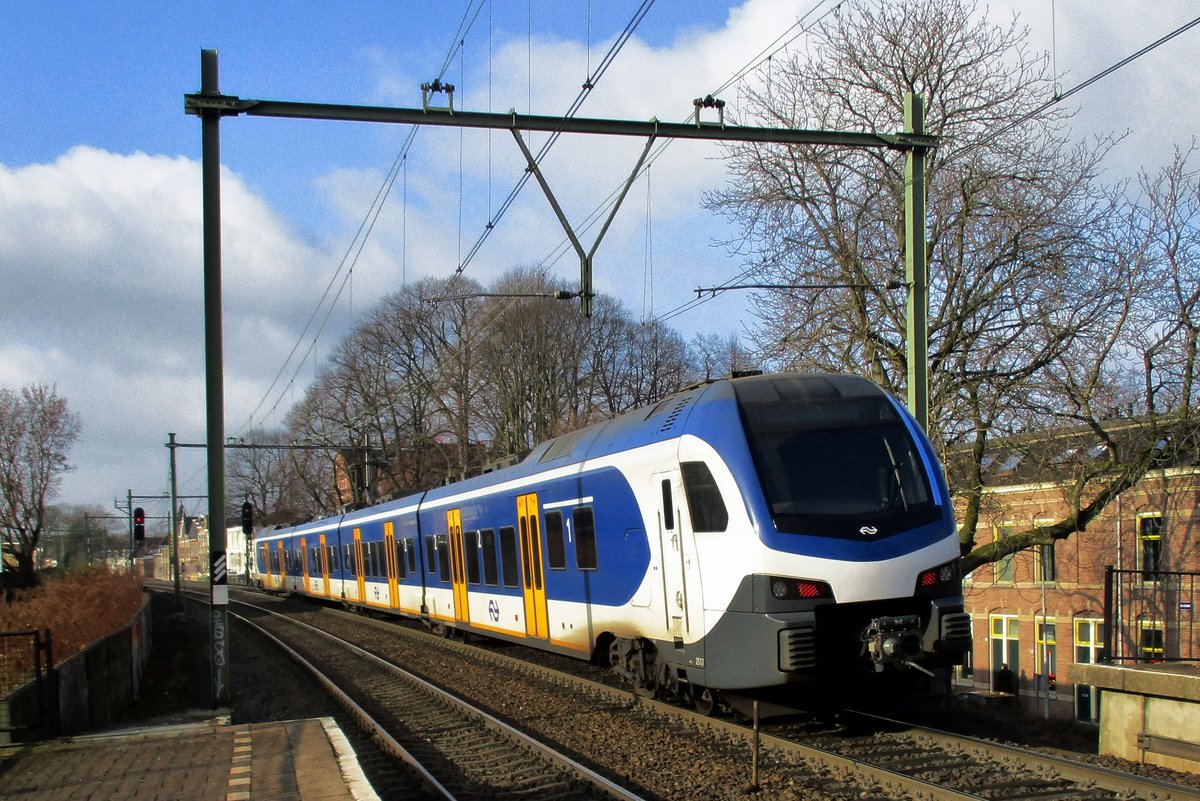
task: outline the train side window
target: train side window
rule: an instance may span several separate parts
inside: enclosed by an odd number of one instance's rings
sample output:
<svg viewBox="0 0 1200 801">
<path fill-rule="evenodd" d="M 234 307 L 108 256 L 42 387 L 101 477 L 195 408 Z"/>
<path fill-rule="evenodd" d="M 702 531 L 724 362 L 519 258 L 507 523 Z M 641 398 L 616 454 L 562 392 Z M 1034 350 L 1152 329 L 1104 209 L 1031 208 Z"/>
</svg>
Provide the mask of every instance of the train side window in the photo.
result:
<svg viewBox="0 0 1200 801">
<path fill-rule="evenodd" d="M 348 543 L 343 546 L 344 551 L 343 560 L 350 577 L 357 577 L 357 567 L 354 555 L 353 544 Z"/>
<path fill-rule="evenodd" d="M 479 563 L 479 531 L 474 531 L 463 532 L 463 551 L 468 583 L 477 585 L 481 583 Z"/>
<path fill-rule="evenodd" d="M 408 573 L 417 573 L 416 550 L 414 538 L 405 538 L 408 563 Z"/>
<path fill-rule="evenodd" d="M 592 508 L 588 507 L 583 507 L 574 510 L 572 514 L 575 540 L 576 565 L 579 570 L 596 570 L 598 566 L 598 558 L 596 546 L 594 515 Z"/>
<path fill-rule="evenodd" d="M 425 538 L 425 547 L 427 562 L 427 572 L 432 575 L 438 572 L 437 564 L 436 541 L 434 535 L 427 535 Z"/>
<path fill-rule="evenodd" d="M 481 547 L 483 559 L 483 582 L 488 585 L 494 586 L 498 585 L 498 572 L 495 531 L 491 528 L 480 531 L 481 539 Z"/>
<path fill-rule="evenodd" d="M 327 559 L 329 563 L 329 572 L 340 571 L 339 554 L 337 547 L 333 545 L 326 545 L 327 555 Z"/>
<path fill-rule="evenodd" d="M 436 547 L 438 556 L 439 570 L 439 577 L 442 582 L 450 582 L 450 564 L 448 544 L 448 537 L 445 535 L 436 535 Z"/>
<path fill-rule="evenodd" d="M 670 479 L 664 479 L 661 483 L 663 518 L 663 525 L 666 530 L 672 530 L 675 528 L 674 515 L 674 505 Z"/>
<path fill-rule="evenodd" d="M 517 555 L 516 533 L 514 528 L 510 526 L 500 528 L 500 547 L 503 584 L 507 587 L 516 587 L 520 585 Z"/>
<path fill-rule="evenodd" d="M 406 540 L 401 539 L 394 540 L 395 561 L 397 572 L 397 578 L 402 579 L 406 577 L 406 564 L 405 560 Z"/>
<path fill-rule="evenodd" d="M 697 532 L 724 532 L 727 528 L 729 515 L 715 480 L 706 462 L 682 462 L 681 466 L 684 489 L 690 513 L 693 530 Z"/>
<path fill-rule="evenodd" d="M 547 544 L 547 552 L 548 568 L 553 569 L 566 569 L 565 539 L 562 512 L 546 512 L 545 519 L 545 528 Z"/>
</svg>

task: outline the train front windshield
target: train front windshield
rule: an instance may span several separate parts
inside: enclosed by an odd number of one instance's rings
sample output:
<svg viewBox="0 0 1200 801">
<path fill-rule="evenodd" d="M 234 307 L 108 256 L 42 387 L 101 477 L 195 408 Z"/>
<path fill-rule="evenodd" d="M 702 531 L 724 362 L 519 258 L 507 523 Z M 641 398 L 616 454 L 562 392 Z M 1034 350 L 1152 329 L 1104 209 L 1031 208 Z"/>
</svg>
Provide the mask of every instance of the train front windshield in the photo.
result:
<svg viewBox="0 0 1200 801">
<path fill-rule="evenodd" d="M 786 532 L 862 538 L 883 537 L 934 521 L 941 516 L 933 501 L 929 477 L 909 432 L 892 404 L 882 396 L 796 399 L 778 403 L 741 403 L 748 441 L 777 530 Z"/>
</svg>

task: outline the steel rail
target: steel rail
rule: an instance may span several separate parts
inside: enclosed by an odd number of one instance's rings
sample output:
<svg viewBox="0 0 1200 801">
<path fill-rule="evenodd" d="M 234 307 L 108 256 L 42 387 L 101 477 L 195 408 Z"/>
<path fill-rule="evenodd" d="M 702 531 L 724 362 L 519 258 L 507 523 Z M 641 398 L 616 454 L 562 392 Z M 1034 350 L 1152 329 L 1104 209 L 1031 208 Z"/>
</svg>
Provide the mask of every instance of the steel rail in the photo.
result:
<svg viewBox="0 0 1200 801">
<path fill-rule="evenodd" d="M 509 667 L 516 667 L 618 701 L 628 701 L 632 695 L 637 703 L 667 717 L 684 717 L 700 725 L 706 726 L 752 745 L 754 737 L 753 730 L 739 723 L 707 717 L 675 705 L 655 700 L 637 693 L 618 689 L 582 678 L 422 632 L 391 625 L 387 628 L 402 637 L 434 639 L 439 645 Z M 916 798 L 937 801 L 983 801 L 983 797 L 940 785 L 867 762 L 772 735 L 759 733 L 759 738 L 763 747 L 801 756 L 838 768 L 854 775 L 859 781 L 896 787 Z M 309 625 L 280 615 L 304 627 Z M 350 614 L 333 609 L 329 609 L 338 614 Z"/>
<path fill-rule="evenodd" d="M 1200 790 L 1074 760 L 1053 754 L 1017 746 L 939 730 L 908 722 L 857 710 L 846 710 L 859 717 L 905 727 L 914 734 L 942 746 L 976 752 L 995 759 L 1017 759 L 1024 763 L 1055 771 L 1071 781 L 1092 783 L 1103 789 L 1118 793 L 1133 793 L 1139 797 L 1156 799 L 1160 801 L 1200 801 Z"/>
<path fill-rule="evenodd" d="M 381 750 L 402 761 L 415 771 L 423 788 L 435 798 L 445 801 L 456 801 L 456 797 L 414 756 L 352 698 L 342 690 L 317 667 L 299 653 L 270 632 L 244 616 L 231 612 L 232 617 L 249 626 L 267 638 L 305 670 L 366 730 Z M 297 621 L 289 621 L 303 626 Z"/>
<path fill-rule="evenodd" d="M 624 801 L 644 801 L 644 799 L 546 744 L 412 673 L 358 646 L 319 628 L 266 608 L 244 601 L 235 601 L 236 604 L 254 609 L 303 628 L 332 642 L 417 686 L 426 693 L 483 722 L 485 726 L 564 767 L 581 779 L 614 798 Z M 350 703 L 355 703 L 337 689 L 336 696 L 345 696 Z M 326 686 L 333 686 L 327 679 L 321 682 Z"/>
</svg>

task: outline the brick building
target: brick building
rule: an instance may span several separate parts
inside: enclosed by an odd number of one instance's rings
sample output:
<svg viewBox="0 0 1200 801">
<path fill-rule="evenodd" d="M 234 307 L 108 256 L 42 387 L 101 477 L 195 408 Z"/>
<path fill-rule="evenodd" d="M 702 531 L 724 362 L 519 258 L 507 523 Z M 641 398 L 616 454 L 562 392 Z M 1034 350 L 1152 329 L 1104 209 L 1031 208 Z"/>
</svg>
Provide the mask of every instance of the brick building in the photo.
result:
<svg viewBox="0 0 1200 801">
<path fill-rule="evenodd" d="M 957 691 L 1005 689 L 997 674 L 1006 663 L 1014 676 L 1022 706 L 1043 715 L 1093 721 L 1099 718 L 1096 689 L 1059 682 L 1070 663 L 1094 663 L 1105 657 L 1105 573 L 1108 566 L 1129 572 L 1118 575 L 1113 603 L 1117 618 L 1111 638 L 1114 655 L 1147 662 L 1165 658 L 1200 658 L 1200 620 L 1193 619 L 1192 600 L 1200 591 L 1167 571 L 1200 571 L 1200 466 L 1173 466 L 1149 472 L 1137 485 L 1113 499 L 1085 530 L 1053 544 L 1017 553 L 981 567 L 963 580 L 966 609 L 973 617 L 974 641 L 969 664 L 956 671 Z M 977 530 L 977 545 L 1062 519 L 1068 513 L 1060 484 L 1034 482 L 1015 469 L 1020 456 L 1000 457 L 994 466 Z"/>
<path fill-rule="evenodd" d="M 191 518 L 181 513 L 179 520 L 178 548 L 181 568 L 180 580 L 205 582 L 209 581 L 209 532 L 206 518 Z M 226 528 L 226 556 L 230 582 L 246 581 L 247 549 L 247 539 L 239 524 Z M 152 574 L 155 578 L 173 579 L 170 564 L 171 543 L 166 540 L 153 556 Z"/>
</svg>

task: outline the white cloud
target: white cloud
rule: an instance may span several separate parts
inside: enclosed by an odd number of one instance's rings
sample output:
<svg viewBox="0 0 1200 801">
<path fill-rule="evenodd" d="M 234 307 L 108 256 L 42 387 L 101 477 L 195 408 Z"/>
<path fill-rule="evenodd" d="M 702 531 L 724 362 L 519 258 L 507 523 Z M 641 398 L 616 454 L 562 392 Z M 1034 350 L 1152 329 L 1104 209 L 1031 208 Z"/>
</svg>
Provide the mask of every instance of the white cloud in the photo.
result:
<svg viewBox="0 0 1200 801">
<path fill-rule="evenodd" d="M 0 254 L 5 290 L 0 296 L 0 340 L 16 344 L 0 350 L 0 383 L 13 388 L 32 382 L 55 384 L 81 418 L 84 431 L 72 457 L 78 468 L 64 483 L 63 500 L 104 497 L 125 486 L 144 489 L 164 487 L 166 455 L 162 445 L 169 430 L 194 439 L 204 437 L 204 353 L 200 166 L 189 159 L 140 154 L 122 155 L 78 146 L 52 163 L 13 169 L 0 166 Z M 311 288 L 327 280 L 334 263 L 326 252 L 307 244 L 236 176 L 225 171 L 222 185 L 225 366 L 229 426 L 237 426 L 251 411 L 286 356 L 315 297 Z"/>
</svg>

